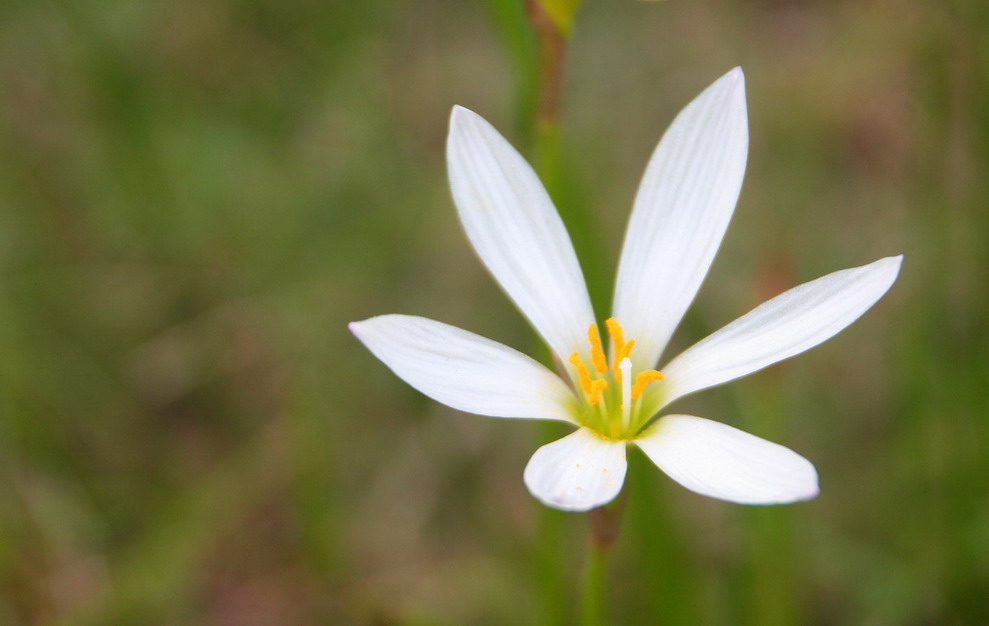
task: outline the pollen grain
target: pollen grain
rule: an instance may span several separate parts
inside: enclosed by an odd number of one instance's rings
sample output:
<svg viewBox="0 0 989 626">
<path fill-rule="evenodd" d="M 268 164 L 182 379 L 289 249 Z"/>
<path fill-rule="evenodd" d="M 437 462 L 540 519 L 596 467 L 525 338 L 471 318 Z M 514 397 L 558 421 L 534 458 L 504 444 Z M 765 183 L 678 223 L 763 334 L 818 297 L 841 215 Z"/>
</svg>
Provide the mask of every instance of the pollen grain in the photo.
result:
<svg viewBox="0 0 989 626">
<path fill-rule="evenodd" d="M 595 369 L 598 373 L 605 373 L 608 369 L 606 358 L 602 348 L 602 344 L 598 330 L 597 324 L 593 323 L 588 328 L 587 336 L 591 347 L 590 357 Z"/>
<path fill-rule="evenodd" d="M 665 377 L 661 372 L 654 370 L 644 370 L 637 375 L 631 393 L 632 399 L 638 399 L 644 391 L 647 385 L 651 382 L 661 380 Z"/>
</svg>

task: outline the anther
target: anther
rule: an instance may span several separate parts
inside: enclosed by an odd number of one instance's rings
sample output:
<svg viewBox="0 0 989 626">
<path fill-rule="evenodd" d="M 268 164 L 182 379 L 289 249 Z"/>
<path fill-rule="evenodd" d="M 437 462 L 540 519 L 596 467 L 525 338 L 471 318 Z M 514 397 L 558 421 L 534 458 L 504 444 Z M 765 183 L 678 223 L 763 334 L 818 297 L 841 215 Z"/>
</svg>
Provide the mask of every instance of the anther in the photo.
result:
<svg viewBox="0 0 989 626">
<path fill-rule="evenodd" d="M 648 384 L 654 381 L 662 380 L 664 377 L 661 372 L 654 370 L 644 370 L 637 375 L 636 379 L 631 391 L 631 395 L 632 399 L 638 399 L 642 394 Z"/>
<path fill-rule="evenodd" d="M 590 394 L 592 389 L 592 381 L 589 373 L 585 365 L 576 351 L 568 359 L 570 363 L 574 366 L 577 372 L 579 385 L 586 394 Z"/>
<path fill-rule="evenodd" d="M 621 360 L 629 357 L 632 350 L 635 344 L 635 340 L 632 339 L 625 343 L 621 350 L 616 356 L 616 364 L 621 362 Z"/>
<path fill-rule="evenodd" d="M 634 339 L 625 342 L 623 330 L 620 323 L 613 317 L 606 320 L 605 323 L 612 341 L 613 361 L 613 369 L 620 380 L 621 374 L 619 365 L 623 359 L 629 356 L 635 343 Z"/>
<path fill-rule="evenodd" d="M 603 392 L 607 389 L 608 381 L 600 379 L 595 380 L 591 379 L 590 373 L 584 363 L 580 358 L 578 353 L 574 351 L 567 360 L 576 368 L 579 385 L 586 395 L 588 402 L 592 405 L 598 404 L 601 400 Z"/>
<path fill-rule="evenodd" d="M 587 335 L 591 348 L 590 354 L 592 363 L 598 373 L 603 373 L 608 370 L 606 358 L 603 351 L 597 325 L 593 322 L 588 329 Z"/>
<path fill-rule="evenodd" d="M 608 384 L 606 380 L 597 379 L 599 380 L 593 380 L 591 386 L 592 390 L 588 395 L 588 402 L 592 405 L 596 405 L 601 401 L 603 392 L 607 389 Z"/>
<path fill-rule="evenodd" d="M 606 319 L 605 324 L 612 341 L 613 347 L 613 354 L 617 355 L 623 350 L 624 344 L 624 336 L 622 327 L 614 317 Z M 615 362 L 615 367 L 617 370 L 620 359 L 616 357 Z"/>
</svg>

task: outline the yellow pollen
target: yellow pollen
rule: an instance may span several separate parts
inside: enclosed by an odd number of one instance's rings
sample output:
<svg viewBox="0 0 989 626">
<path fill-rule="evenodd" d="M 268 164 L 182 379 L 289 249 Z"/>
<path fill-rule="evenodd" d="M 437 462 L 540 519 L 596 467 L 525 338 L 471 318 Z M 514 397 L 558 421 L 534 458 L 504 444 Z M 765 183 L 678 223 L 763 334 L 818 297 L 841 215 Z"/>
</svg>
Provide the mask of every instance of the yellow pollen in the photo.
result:
<svg viewBox="0 0 989 626">
<path fill-rule="evenodd" d="M 599 379 L 592 381 L 592 391 L 588 395 L 588 401 L 591 405 L 595 405 L 599 403 L 601 399 L 603 391 L 607 389 L 608 385 L 608 381 Z"/>
<path fill-rule="evenodd" d="M 638 399 L 644 391 L 647 385 L 651 382 L 661 380 L 665 378 L 661 372 L 654 370 L 644 370 L 637 375 L 631 394 L 632 399 Z"/>
<path fill-rule="evenodd" d="M 625 343 L 620 352 L 616 353 L 614 367 L 616 372 L 620 371 L 619 369 L 619 365 L 624 358 L 628 358 L 635 344 L 635 340 L 632 339 Z"/>
<path fill-rule="evenodd" d="M 613 363 L 611 368 L 615 382 L 623 386 L 623 403 L 624 419 L 627 425 L 631 401 L 639 398 L 650 383 L 664 378 L 663 374 L 656 370 L 645 370 L 638 373 L 630 389 L 623 384 L 623 373 L 621 365 L 630 355 L 635 345 L 635 339 L 625 340 L 624 332 L 619 322 L 614 317 L 606 319 L 605 323 L 612 345 Z M 592 372 L 581 358 L 579 352 L 574 351 L 568 359 L 576 371 L 578 384 L 590 405 L 597 405 L 602 401 L 604 392 L 609 388 L 609 380 L 607 376 L 600 378 L 592 378 Z M 590 360 L 595 374 L 607 374 L 609 370 L 607 358 L 603 349 L 597 324 L 591 323 L 586 334 L 590 345 Z M 631 378 L 631 363 L 627 361 L 624 374 Z"/>
<path fill-rule="evenodd" d="M 567 360 L 575 367 L 577 373 L 579 385 L 587 397 L 588 401 L 591 405 L 595 405 L 599 403 L 601 399 L 603 391 L 607 389 L 609 383 L 605 380 L 599 379 L 595 380 L 591 378 L 590 372 L 584 363 L 580 358 L 578 353 L 574 352 Z"/>
<path fill-rule="evenodd" d="M 614 366 L 617 370 L 617 364 L 621 361 L 617 356 L 624 348 L 624 335 L 622 327 L 614 317 L 606 319 L 605 324 L 612 341 L 613 347 L 613 351 L 616 356 Z"/>
<path fill-rule="evenodd" d="M 578 382 L 581 388 L 586 394 L 590 394 L 592 389 L 592 381 L 585 365 L 576 351 L 570 355 L 568 360 L 576 369 L 578 377 Z"/>
<path fill-rule="evenodd" d="M 635 343 L 634 339 L 625 342 L 623 330 L 620 323 L 613 317 L 606 320 L 605 323 L 612 341 L 613 357 L 613 362 L 612 367 L 620 381 L 621 377 L 619 365 L 622 360 L 630 355 L 632 349 Z"/>
<path fill-rule="evenodd" d="M 591 360 L 597 372 L 602 374 L 608 370 L 606 358 L 603 351 L 597 325 L 593 322 L 588 329 L 587 335 L 591 348 Z"/>
</svg>

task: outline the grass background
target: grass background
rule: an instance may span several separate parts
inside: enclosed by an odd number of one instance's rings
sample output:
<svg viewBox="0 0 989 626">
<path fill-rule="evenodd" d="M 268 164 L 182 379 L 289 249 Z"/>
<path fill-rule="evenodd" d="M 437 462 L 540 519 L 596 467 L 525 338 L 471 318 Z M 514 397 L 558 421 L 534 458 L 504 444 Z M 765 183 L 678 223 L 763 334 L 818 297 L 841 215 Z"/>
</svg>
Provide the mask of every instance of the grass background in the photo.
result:
<svg viewBox="0 0 989 626">
<path fill-rule="evenodd" d="M 536 340 L 472 255 L 448 198 L 442 153 L 448 110 L 455 102 L 477 110 L 529 155 L 533 42 L 514 0 L 464 1 L 80 0 L 9 1 L 0 6 L 0 624 L 562 624 L 573 620 L 586 550 L 586 517 L 542 510 L 526 492 L 520 474 L 535 445 L 561 434 L 551 427 L 466 416 L 428 401 L 393 376 L 346 332 L 346 322 L 388 312 L 426 315 L 532 351 Z M 907 255 L 900 280 L 877 307 L 836 339 L 784 364 L 677 404 L 684 410 L 729 423 L 795 448 L 818 465 L 823 492 L 814 502 L 789 507 L 745 508 L 704 499 L 679 488 L 636 453 L 631 458 L 628 507 L 609 575 L 614 624 L 989 624 L 989 356 L 989 213 L 989 12 L 979 0 L 668 0 L 588 0 L 578 16 L 568 61 L 563 118 L 563 209 L 586 210 L 591 223 L 577 240 L 593 291 L 606 302 L 632 195 L 649 153 L 677 110 L 735 64 L 746 70 L 752 141 L 745 187 L 725 243 L 672 349 L 683 347 L 791 285 L 898 252 Z"/>
</svg>

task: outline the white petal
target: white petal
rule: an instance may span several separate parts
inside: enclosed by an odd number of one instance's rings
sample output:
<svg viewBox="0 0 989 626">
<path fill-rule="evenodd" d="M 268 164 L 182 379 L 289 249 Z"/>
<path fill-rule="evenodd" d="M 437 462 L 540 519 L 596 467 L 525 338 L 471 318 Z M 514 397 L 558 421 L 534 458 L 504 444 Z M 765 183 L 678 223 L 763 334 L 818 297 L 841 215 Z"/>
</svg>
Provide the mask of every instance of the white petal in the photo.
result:
<svg viewBox="0 0 989 626">
<path fill-rule="evenodd" d="M 507 294 L 554 351 L 564 360 L 576 350 L 587 352 L 585 334 L 594 317 L 585 283 L 572 245 L 564 226 L 549 197 L 532 168 L 491 125 L 475 113 L 458 106 L 453 108 L 447 145 L 448 174 L 453 198 L 468 237 L 482 261 Z"/>
<path fill-rule="evenodd" d="M 809 461 L 791 450 L 729 426 L 705 419 L 686 415 L 669 415 L 662 418 L 636 443 L 654 463 L 681 485 L 700 494 L 723 500 L 745 504 L 781 504 L 813 498 L 819 493 L 817 472 Z"/>
<path fill-rule="evenodd" d="M 689 348 L 663 368 L 665 379 L 656 387 L 666 404 L 684 395 L 746 375 L 811 348 L 836 334 L 858 318 L 882 297 L 896 279 L 903 256 L 885 258 L 868 265 L 836 272 L 794 288 L 770 300 Z"/>
<path fill-rule="evenodd" d="M 384 315 L 349 324 L 349 328 L 366 347 L 406 382 L 432 399 L 462 411 L 494 417 L 551 419 L 572 422 L 571 409 L 575 399 L 569 388 L 559 377 L 531 358 L 502 344 L 452 326 L 420 317 L 401 315 Z"/>
<path fill-rule="evenodd" d="M 616 497 L 622 488 L 627 468 L 624 442 L 603 439 L 587 428 L 581 428 L 568 436 L 540 447 L 531 458 L 524 472 L 524 481 L 531 494 L 548 506 L 567 511 L 585 511 L 606 504 Z"/>
<path fill-rule="evenodd" d="M 695 295 L 708 270 L 732 215 L 741 187 L 748 147 L 748 134 L 743 72 L 738 67 L 711 85 L 680 113 L 666 132 L 650 160 L 639 188 L 626 233 L 615 290 L 613 314 L 624 327 L 626 336 L 637 340 L 632 356 L 636 369 L 653 368 L 669 339 Z"/>
</svg>

